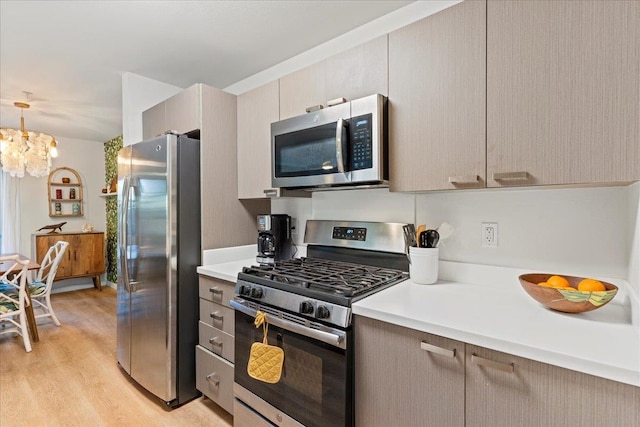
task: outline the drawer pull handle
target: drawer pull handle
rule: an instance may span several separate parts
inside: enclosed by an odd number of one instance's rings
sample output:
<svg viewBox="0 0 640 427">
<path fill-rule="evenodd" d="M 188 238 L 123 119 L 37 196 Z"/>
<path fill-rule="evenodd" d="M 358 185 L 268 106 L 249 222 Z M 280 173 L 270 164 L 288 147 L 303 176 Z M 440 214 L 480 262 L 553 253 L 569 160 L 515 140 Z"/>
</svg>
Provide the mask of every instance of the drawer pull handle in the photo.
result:
<svg viewBox="0 0 640 427">
<path fill-rule="evenodd" d="M 225 316 L 218 314 L 221 312 L 217 311 L 213 313 L 210 313 L 210 317 L 215 320 L 222 321 L 224 317 Z"/>
<path fill-rule="evenodd" d="M 429 352 L 451 358 L 455 358 L 456 354 L 456 349 L 450 350 L 433 345 L 426 342 L 422 341 L 420 345 L 420 348 Z"/>
<path fill-rule="evenodd" d="M 216 287 L 213 287 L 209 289 L 210 293 L 214 294 L 218 294 L 221 295 L 223 292 L 223 290 Z"/>
<path fill-rule="evenodd" d="M 471 359 L 472 363 L 482 366 L 500 370 L 509 373 L 514 373 L 514 363 L 503 363 L 497 362 L 484 358 L 480 357 L 473 353 Z"/>
<path fill-rule="evenodd" d="M 473 175 L 469 176 L 449 176 L 448 178 L 448 182 L 455 185 L 458 184 L 458 185 L 463 184 L 476 184 L 480 181 L 480 177 L 477 175 Z"/>
<path fill-rule="evenodd" d="M 493 173 L 493 179 L 497 181 L 519 181 L 528 180 L 530 177 L 527 171 L 521 171 L 519 172 Z"/>
<path fill-rule="evenodd" d="M 221 347 L 223 346 L 223 342 L 217 337 L 214 337 L 209 339 L 209 343 L 213 345 Z"/>
<path fill-rule="evenodd" d="M 219 386 L 220 382 L 219 376 L 215 373 L 212 373 L 206 376 L 207 383 L 208 382 L 213 384 L 217 387 Z"/>
<path fill-rule="evenodd" d="M 267 189 L 263 190 L 264 195 L 269 197 L 276 196 L 277 196 L 277 190 L 275 189 Z"/>
</svg>

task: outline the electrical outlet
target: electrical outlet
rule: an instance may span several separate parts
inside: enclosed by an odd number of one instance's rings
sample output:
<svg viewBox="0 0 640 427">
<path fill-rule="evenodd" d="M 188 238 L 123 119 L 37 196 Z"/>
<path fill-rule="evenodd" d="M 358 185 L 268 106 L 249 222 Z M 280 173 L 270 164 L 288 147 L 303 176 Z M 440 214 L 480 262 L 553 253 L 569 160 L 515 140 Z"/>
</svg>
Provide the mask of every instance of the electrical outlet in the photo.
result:
<svg viewBox="0 0 640 427">
<path fill-rule="evenodd" d="M 494 247 L 492 248 L 498 247 L 498 223 L 482 222 L 482 247 Z"/>
</svg>

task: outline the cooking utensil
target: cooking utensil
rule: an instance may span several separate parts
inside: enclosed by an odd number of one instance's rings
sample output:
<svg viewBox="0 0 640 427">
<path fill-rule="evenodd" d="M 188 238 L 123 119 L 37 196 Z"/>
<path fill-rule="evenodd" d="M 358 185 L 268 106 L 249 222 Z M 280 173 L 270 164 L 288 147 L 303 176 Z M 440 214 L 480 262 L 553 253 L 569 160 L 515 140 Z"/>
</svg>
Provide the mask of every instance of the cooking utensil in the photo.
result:
<svg viewBox="0 0 640 427">
<path fill-rule="evenodd" d="M 420 238 L 420 234 L 427 229 L 425 224 L 420 224 L 422 225 L 419 225 L 416 231 L 416 240 L 418 243 L 419 246 Z"/>
<path fill-rule="evenodd" d="M 423 248 L 427 248 L 427 231 L 425 230 L 419 233 L 418 247 Z"/>
<path fill-rule="evenodd" d="M 439 234 L 440 236 L 439 241 L 443 241 L 450 237 L 453 233 L 454 232 L 454 228 L 448 223 L 447 222 L 443 222 L 440 226 L 435 229 Z"/>
<path fill-rule="evenodd" d="M 411 263 L 411 259 L 409 253 L 409 247 L 416 247 L 417 245 L 415 235 L 415 228 L 414 224 L 407 224 L 403 226 L 403 230 L 405 243 L 405 251 L 410 265 Z"/>
<path fill-rule="evenodd" d="M 438 231 L 431 229 L 430 229 L 423 233 L 425 233 L 425 240 L 426 246 L 424 247 L 431 248 L 436 248 L 440 238 Z"/>
</svg>

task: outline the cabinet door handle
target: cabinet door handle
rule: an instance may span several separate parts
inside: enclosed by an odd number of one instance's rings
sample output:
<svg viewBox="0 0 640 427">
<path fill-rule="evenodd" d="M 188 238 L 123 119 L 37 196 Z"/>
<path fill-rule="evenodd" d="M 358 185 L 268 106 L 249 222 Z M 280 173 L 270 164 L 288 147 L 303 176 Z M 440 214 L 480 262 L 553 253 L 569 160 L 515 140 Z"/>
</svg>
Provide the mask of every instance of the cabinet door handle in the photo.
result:
<svg viewBox="0 0 640 427">
<path fill-rule="evenodd" d="M 477 175 L 470 175 L 468 176 L 449 176 L 448 178 L 448 182 L 455 185 L 456 184 L 475 184 L 479 182 L 481 178 Z"/>
<path fill-rule="evenodd" d="M 420 348 L 429 352 L 451 358 L 455 358 L 456 354 L 456 349 L 451 350 L 436 346 L 428 343 L 424 341 L 421 341 Z"/>
<path fill-rule="evenodd" d="M 208 382 L 213 384 L 217 387 L 219 386 L 220 382 L 219 376 L 215 372 L 206 376 L 207 383 Z"/>
<path fill-rule="evenodd" d="M 478 365 L 500 370 L 509 373 L 514 373 L 514 363 L 501 363 L 477 356 L 474 352 L 471 358 L 471 362 Z"/>
<path fill-rule="evenodd" d="M 277 190 L 275 189 L 266 189 L 262 192 L 268 197 L 273 197 L 277 196 Z"/>
<path fill-rule="evenodd" d="M 225 316 L 218 314 L 221 312 L 217 311 L 213 313 L 210 313 L 210 317 L 215 320 L 222 321 L 224 317 Z"/>
<path fill-rule="evenodd" d="M 220 295 L 222 295 L 223 291 L 223 290 L 216 287 L 213 287 L 209 289 L 210 293 Z"/>
<path fill-rule="evenodd" d="M 520 171 L 516 172 L 493 173 L 493 179 L 497 181 L 525 181 L 529 179 L 530 175 L 525 171 Z"/>
<path fill-rule="evenodd" d="M 220 338 L 216 337 L 214 337 L 209 339 L 209 343 L 216 346 L 221 347 L 223 346 L 223 342 L 218 339 Z"/>
</svg>

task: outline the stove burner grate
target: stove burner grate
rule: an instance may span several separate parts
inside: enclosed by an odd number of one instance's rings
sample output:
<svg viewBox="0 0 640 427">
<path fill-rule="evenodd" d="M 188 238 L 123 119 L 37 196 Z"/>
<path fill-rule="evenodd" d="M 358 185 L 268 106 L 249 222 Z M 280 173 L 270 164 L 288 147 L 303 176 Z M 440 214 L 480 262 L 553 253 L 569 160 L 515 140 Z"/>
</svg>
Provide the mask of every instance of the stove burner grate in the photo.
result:
<svg viewBox="0 0 640 427">
<path fill-rule="evenodd" d="M 325 293 L 341 295 L 348 297 L 353 297 L 401 279 L 407 275 L 401 271 L 365 265 L 315 258 L 298 258 L 278 262 L 274 265 L 266 265 L 247 267 L 243 268 L 244 273 L 254 276 L 297 287 L 313 289 Z"/>
</svg>

